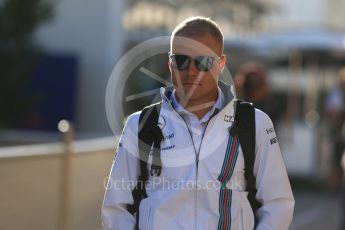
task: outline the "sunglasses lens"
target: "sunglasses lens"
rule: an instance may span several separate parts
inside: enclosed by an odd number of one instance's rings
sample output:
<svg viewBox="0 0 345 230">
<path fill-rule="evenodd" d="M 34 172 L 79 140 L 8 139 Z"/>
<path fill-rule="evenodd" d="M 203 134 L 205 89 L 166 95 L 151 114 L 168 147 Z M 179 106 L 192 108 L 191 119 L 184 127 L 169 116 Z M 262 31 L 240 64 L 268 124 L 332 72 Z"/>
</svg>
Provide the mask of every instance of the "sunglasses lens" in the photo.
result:
<svg viewBox="0 0 345 230">
<path fill-rule="evenodd" d="M 179 70 L 185 70 L 189 67 L 191 60 L 192 59 L 193 59 L 194 63 L 196 67 L 199 71 L 207 72 L 208 71 L 212 68 L 214 59 L 213 57 L 205 56 L 199 56 L 195 58 L 193 58 L 190 57 L 186 55 L 176 54 L 174 54 L 170 56 L 170 57 L 174 66 Z"/>
<path fill-rule="evenodd" d="M 207 72 L 208 71 L 212 68 L 214 59 L 213 57 L 201 56 L 195 58 L 195 64 L 197 68 L 201 71 Z"/>
<path fill-rule="evenodd" d="M 173 63 L 179 71 L 180 70 L 186 70 L 188 67 L 190 63 L 190 57 L 189 57 L 186 55 L 173 55 L 172 57 L 171 55 L 171 60 L 172 58 Z"/>
</svg>

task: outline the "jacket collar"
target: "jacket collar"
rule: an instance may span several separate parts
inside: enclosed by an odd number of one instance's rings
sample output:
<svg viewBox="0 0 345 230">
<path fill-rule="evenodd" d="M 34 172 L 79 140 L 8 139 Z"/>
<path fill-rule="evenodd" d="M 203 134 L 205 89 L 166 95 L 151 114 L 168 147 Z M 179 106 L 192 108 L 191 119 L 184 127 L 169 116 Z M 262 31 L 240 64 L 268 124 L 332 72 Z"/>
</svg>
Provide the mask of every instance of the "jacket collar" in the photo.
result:
<svg viewBox="0 0 345 230">
<path fill-rule="evenodd" d="M 232 124 L 234 120 L 235 108 L 235 98 L 233 92 L 234 90 L 232 85 L 227 84 L 222 81 L 218 81 L 218 86 L 222 92 L 224 96 L 224 106 L 219 112 L 216 116 L 219 118 L 217 119 L 223 119 L 224 123 L 225 126 L 230 127 Z M 160 90 L 161 95 L 163 102 L 163 108 L 165 108 L 174 109 L 172 105 L 172 95 L 174 88 L 173 86 L 170 86 L 166 87 L 162 87 Z"/>
</svg>

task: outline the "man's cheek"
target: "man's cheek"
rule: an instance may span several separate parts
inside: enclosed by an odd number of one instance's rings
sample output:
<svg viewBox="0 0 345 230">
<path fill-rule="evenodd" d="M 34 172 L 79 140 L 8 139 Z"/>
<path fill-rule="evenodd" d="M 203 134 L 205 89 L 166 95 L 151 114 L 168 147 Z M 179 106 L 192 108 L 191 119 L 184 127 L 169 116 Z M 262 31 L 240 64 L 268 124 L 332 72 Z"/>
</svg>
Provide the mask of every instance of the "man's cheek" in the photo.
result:
<svg viewBox="0 0 345 230">
<path fill-rule="evenodd" d="M 215 81 L 213 82 L 217 82 L 217 78 L 218 76 L 221 72 L 221 70 L 219 69 L 215 69 L 211 70 L 210 74 L 212 75 L 210 77 Z"/>
</svg>

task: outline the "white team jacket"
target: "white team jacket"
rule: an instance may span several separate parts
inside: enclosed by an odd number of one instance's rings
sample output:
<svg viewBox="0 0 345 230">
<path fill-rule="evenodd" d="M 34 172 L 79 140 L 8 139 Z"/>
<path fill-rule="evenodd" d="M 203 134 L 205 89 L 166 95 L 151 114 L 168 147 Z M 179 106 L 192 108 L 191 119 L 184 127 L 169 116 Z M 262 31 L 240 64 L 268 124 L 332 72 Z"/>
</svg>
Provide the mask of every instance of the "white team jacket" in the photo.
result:
<svg viewBox="0 0 345 230">
<path fill-rule="evenodd" d="M 160 176 L 150 176 L 146 188 L 148 197 L 140 202 L 140 209 L 139 228 L 145 230 L 175 230 L 179 229 L 194 230 L 213 230 L 217 229 L 250 230 L 254 228 L 254 216 L 245 192 L 244 165 L 243 153 L 235 138 L 229 138 L 229 129 L 232 125 L 235 112 L 234 103 L 227 86 L 220 84 L 221 89 L 229 103 L 216 115 L 208 122 L 201 145 L 199 153 L 195 152 L 188 128 L 181 116 L 173 109 L 167 96 L 169 90 L 161 89 L 163 101 L 159 119 L 159 125 L 162 129 L 164 138 L 161 144 L 162 172 Z M 256 230 L 283 230 L 288 228 L 292 220 L 294 207 L 294 200 L 286 170 L 270 117 L 260 110 L 256 110 L 256 154 L 254 166 L 254 175 L 256 176 L 257 198 L 263 205 L 257 212 L 259 220 Z M 126 204 L 132 204 L 133 200 L 131 192 L 139 175 L 138 146 L 138 128 L 139 112 L 131 115 L 128 119 L 119 143 L 116 156 L 112 166 L 102 208 L 102 214 L 103 230 L 123 230 L 134 229 L 135 219 L 126 209 Z M 148 163 L 148 170 L 152 169 Z"/>
</svg>

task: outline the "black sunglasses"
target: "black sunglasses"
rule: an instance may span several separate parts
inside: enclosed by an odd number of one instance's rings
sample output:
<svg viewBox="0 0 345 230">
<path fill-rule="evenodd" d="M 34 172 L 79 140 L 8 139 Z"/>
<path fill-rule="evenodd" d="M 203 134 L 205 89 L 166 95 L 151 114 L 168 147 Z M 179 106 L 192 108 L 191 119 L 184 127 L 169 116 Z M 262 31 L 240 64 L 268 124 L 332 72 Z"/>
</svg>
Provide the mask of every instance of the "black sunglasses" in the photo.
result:
<svg viewBox="0 0 345 230">
<path fill-rule="evenodd" d="M 203 56 L 191 57 L 187 55 L 179 54 L 169 54 L 169 57 L 172 62 L 173 66 L 179 70 L 184 70 L 188 69 L 192 59 L 194 62 L 194 64 L 199 71 L 208 72 L 212 67 L 215 59 L 220 59 L 220 57 Z"/>
</svg>

